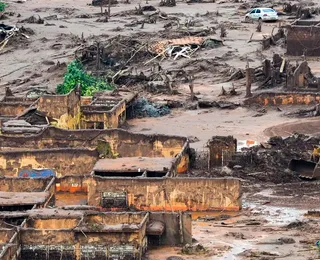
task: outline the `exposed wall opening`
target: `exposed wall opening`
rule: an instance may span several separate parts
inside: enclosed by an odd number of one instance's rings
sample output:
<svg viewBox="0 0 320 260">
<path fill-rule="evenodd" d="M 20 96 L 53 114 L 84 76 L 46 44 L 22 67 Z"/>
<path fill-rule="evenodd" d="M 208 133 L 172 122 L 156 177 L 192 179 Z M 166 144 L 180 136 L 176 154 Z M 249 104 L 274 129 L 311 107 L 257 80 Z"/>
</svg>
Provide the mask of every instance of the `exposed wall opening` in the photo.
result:
<svg viewBox="0 0 320 260">
<path fill-rule="evenodd" d="M 94 174 L 98 176 L 105 177 L 141 177 L 143 174 L 142 170 L 141 172 L 109 172 L 95 171 Z"/>
<path fill-rule="evenodd" d="M 3 220 L 3 225 L 1 222 L 1 226 L 4 226 L 5 228 L 6 224 L 10 224 L 9 225 L 12 229 L 12 226 L 20 226 L 25 219 L 25 217 L 13 217 L 11 218 L 11 217 Z"/>
<path fill-rule="evenodd" d="M 147 171 L 146 177 L 162 177 L 166 176 L 167 172 L 153 171 Z"/>
<path fill-rule="evenodd" d="M 96 125 L 96 129 L 104 129 L 104 122 L 97 122 Z"/>
<path fill-rule="evenodd" d="M 161 244 L 161 236 L 159 235 L 149 235 L 147 236 L 148 238 L 148 245 L 152 247 L 153 246 L 160 246 Z"/>
<path fill-rule="evenodd" d="M 0 206 L 0 211 L 23 211 L 30 210 L 32 209 L 34 205 L 16 205 L 14 206 Z"/>
</svg>

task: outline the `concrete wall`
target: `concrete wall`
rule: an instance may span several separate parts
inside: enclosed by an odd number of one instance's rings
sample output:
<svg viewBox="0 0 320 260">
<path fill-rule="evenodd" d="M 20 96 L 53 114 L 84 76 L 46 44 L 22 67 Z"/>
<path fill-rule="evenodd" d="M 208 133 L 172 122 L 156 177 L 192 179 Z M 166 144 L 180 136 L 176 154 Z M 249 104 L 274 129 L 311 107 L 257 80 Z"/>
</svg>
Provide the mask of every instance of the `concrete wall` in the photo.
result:
<svg viewBox="0 0 320 260">
<path fill-rule="evenodd" d="M 292 105 L 296 104 L 301 105 L 318 104 L 320 101 L 320 93 L 304 92 L 306 93 L 300 92 L 290 92 L 276 93 L 272 93 L 268 92 L 270 93 L 263 93 L 256 95 L 251 98 L 247 99 L 245 102 L 246 105 L 256 104 L 265 105 Z"/>
<path fill-rule="evenodd" d="M 241 189 L 240 180 L 236 179 L 221 179 L 191 178 L 150 178 L 142 179 L 124 178 L 118 179 L 114 178 L 92 177 L 88 179 L 88 204 L 94 206 L 101 206 L 101 192 L 121 192 L 125 191 L 127 194 L 127 203 L 129 207 L 137 210 L 158 211 L 198 211 L 223 210 L 238 211 L 241 207 Z"/>
<path fill-rule="evenodd" d="M 81 115 L 80 108 L 81 100 L 80 91 L 78 88 L 74 88 L 69 94 L 65 95 L 44 95 L 39 98 L 37 106 L 37 109 L 41 112 L 45 113 L 48 117 L 55 119 L 57 122 L 57 127 L 68 129 L 78 129 L 80 125 L 80 121 Z"/>
<path fill-rule="evenodd" d="M 320 36 L 320 27 L 314 25 L 320 21 L 299 21 L 292 25 L 287 28 L 287 55 L 300 56 L 304 54 L 307 56 L 320 56 L 320 50 L 319 46 Z"/>
<path fill-rule="evenodd" d="M 45 150 L 17 151 L 0 151 L 0 176 L 6 176 L 17 177 L 21 170 L 43 168 L 53 169 L 56 173 L 57 177 L 68 175 L 89 175 L 95 163 L 98 159 L 98 152 L 94 150 L 82 149 L 43 149 Z"/>
</svg>

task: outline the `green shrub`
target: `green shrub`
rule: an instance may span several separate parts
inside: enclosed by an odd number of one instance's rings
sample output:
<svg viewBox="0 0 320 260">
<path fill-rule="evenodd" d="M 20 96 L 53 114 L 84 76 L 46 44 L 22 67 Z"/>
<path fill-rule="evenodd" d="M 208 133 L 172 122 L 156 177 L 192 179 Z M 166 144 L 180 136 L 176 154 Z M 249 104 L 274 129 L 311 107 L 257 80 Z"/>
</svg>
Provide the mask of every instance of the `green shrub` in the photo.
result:
<svg viewBox="0 0 320 260">
<path fill-rule="evenodd" d="M 4 12 L 7 5 L 5 3 L 0 1 L 0 12 Z"/>
<path fill-rule="evenodd" d="M 78 60 L 74 60 L 69 64 L 67 68 L 67 72 L 64 76 L 64 80 L 63 84 L 58 84 L 56 91 L 59 94 L 67 94 L 79 84 L 81 85 L 81 96 L 92 96 L 95 92 L 103 90 L 112 90 L 113 88 L 112 86 L 101 79 L 95 77 L 85 72 L 82 65 Z"/>
</svg>

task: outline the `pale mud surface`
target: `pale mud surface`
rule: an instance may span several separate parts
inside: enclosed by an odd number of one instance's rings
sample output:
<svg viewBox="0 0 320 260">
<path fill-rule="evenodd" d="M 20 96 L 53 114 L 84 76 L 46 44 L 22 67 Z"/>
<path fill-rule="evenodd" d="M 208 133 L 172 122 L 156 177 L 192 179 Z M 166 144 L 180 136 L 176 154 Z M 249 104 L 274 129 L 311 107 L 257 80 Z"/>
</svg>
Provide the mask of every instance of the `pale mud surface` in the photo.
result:
<svg viewBox="0 0 320 260">
<path fill-rule="evenodd" d="M 179 247 L 167 247 L 148 251 L 147 258 L 154 260 L 163 260 L 175 255 L 187 259 L 301 259 L 318 259 L 318 254 L 314 244 L 320 237 L 319 218 L 311 218 L 303 215 L 309 210 L 319 210 L 320 200 L 319 185 L 310 185 L 298 183 L 277 185 L 258 183 L 253 186 L 246 187 L 243 196 L 243 211 L 233 214 L 227 212 L 195 214 L 193 225 L 193 238 L 208 250 L 205 254 L 182 255 Z M 145 5 L 143 1 L 132 0 L 130 4 L 119 3 L 111 8 L 112 16 L 108 23 L 96 23 L 101 8 L 88 6 L 88 0 L 50 1 L 29 0 L 21 4 L 10 1 L 8 11 L 16 13 L 1 22 L 11 25 L 16 24 L 33 30 L 35 34 L 22 42 L 8 44 L 0 54 L 0 97 L 4 92 L 4 87 L 9 86 L 15 95 L 23 95 L 29 90 L 35 87 L 54 92 L 57 84 L 62 82 L 66 69 L 66 65 L 56 66 L 57 62 L 61 64 L 69 62 L 74 59 L 74 51 L 81 46 L 81 34 L 87 41 L 104 40 L 117 35 L 130 35 L 142 41 L 151 42 L 166 38 L 161 32 L 166 21 L 160 20 L 155 24 L 145 24 L 144 28 L 123 26 L 143 17 L 133 15 L 119 16 L 120 12 L 134 9 L 138 4 Z M 211 100 L 225 100 L 219 96 L 222 86 L 228 91 L 233 85 L 240 95 L 226 100 L 241 103 L 245 93 L 245 81 L 227 82 L 223 69 L 228 68 L 245 68 L 248 60 L 252 67 L 260 66 L 265 57 L 271 58 L 273 53 L 283 54 L 286 50 L 280 46 L 275 46 L 261 53 L 261 43 L 257 41 L 268 35 L 277 24 L 263 24 L 262 33 L 255 33 L 256 24 L 242 24 L 244 11 L 237 8 L 242 4 L 232 2 L 187 4 L 179 1 L 176 7 L 158 7 L 158 1 L 151 0 L 148 5 L 153 5 L 169 15 L 177 16 L 183 21 L 191 17 L 197 18 L 204 27 L 216 27 L 218 23 L 227 22 L 227 36 L 224 40 L 224 46 L 218 48 L 198 51 L 190 60 L 214 60 L 226 65 L 203 72 L 194 81 L 196 97 Z M 268 108 L 263 116 L 253 117 L 259 108 L 249 108 L 239 107 L 233 110 L 206 109 L 190 110 L 180 109 L 172 110 L 171 114 L 160 118 L 131 119 L 128 123 L 130 130 L 145 133 L 171 134 L 196 137 L 200 140 L 190 145 L 198 150 L 204 149 L 206 141 L 214 135 L 231 135 L 240 140 L 266 141 L 268 137 L 276 135 L 287 136 L 296 131 L 308 134 L 319 133 L 319 121 L 315 119 L 295 119 L 282 116 L 284 112 L 293 108 L 282 108 L 282 112 L 274 108 Z M 155 101 L 172 100 L 185 101 L 189 95 L 188 85 L 180 84 L 179 95 L 153 95 L 146 93 L 139 93 Z M 71 196 L 61 193 L 57 195 L 57 205 L 85 203 L 86 195 L 80 194 Z M 57 14 L 57 20 L 45 20 L 45 24 L 27 24 L 17 22 L 32 15 L 38 15 L 42 18 Z M 160 64 L 167 69 L 171 69 L 185 62 L 185 58 L 175 61 L 166 59 Z M 320 71 L 318 62 L 315 58 L 310 63 L 316 74 Z M 208 215 L 212 220 L 196 220 L 200 215 Z M 217 215 L 232 215 L 227 221 L 219 219 Z M 289 244 L 278 238 L 291 238 L 295 241 Z M 93 18 L 76 18 L 83 14 L 90 14 Z M 287 224 L 303 221 L 289 228 Z M 213 37 L 219 38 L 219 29 Z M 252 42 L 247 43 L 253 32 Z M 281 9 L 281 3 L 275 7 Z M 213 15 L 218 10 L 219 16 Z M 209 10 L 212 14 L 205 16 Z"/>
</svg>

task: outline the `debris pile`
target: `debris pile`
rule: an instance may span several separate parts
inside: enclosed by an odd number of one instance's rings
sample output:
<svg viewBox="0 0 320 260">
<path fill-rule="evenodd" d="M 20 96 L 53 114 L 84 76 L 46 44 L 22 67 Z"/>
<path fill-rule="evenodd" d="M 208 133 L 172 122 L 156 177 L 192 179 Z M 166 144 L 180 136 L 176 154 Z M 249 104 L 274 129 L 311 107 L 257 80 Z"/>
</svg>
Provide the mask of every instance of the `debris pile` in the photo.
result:
<svg viewBox="0 0 320 260">
<path fill-rule="evenodd" d="M 181 249 L 182 254 L 191 255 L 206 254 L 208 251 L 202 244 L 198 244 L 194 245 L 186 244 L 182 249 L 182 251 Z"/>
<path fill-rule="evenodd" d="M 81 61 L 86 68 L 90 68 L 89 70 L 94 74 L 98 73 L 100 76 L 104 76 L 108 78 L 113 82 L 121 84 L 126 84 L 126 81 L 131 81 L 135 78 L 130 76 L 132 73 L 132 67 L 128 66 L 132 64 L 138 65 L 147 59 L 151 57 L 151 55 L 147 49 L 147 44 L 143 44 L 137 40 L 133 39 L 132 37 L 122 36 L 117 36 L 109 39 L 105 42 L 87 43 L 77 50 L 75 54 L 76 58 Z M 126 77 L 120 82 L 115 82 L 122 77 Z M 145 78 L 141 74 L 137 77 Z"/>
<path fill-rule="evenodd" d="M 30 16 L 29 18 L 24 19 L 18 22 L 23 23 L 38 24 L 44 24 L 44 19 L 42 19 L 39 15 L 35 16 L 37 15 L 32 15 L 34 16 Z"/>
<path fill-rule="evenodd" d="M 202 47 L 207 48 L 214 48 L 223 45 L 222 41 L 217 39 L 200 37 L 187 37 L 180 39 L 164 40 L 157 43 L 151 46 L 151 52 L 152 52 L 158 55 L 155 57 L 161 57 L 163 58 L 167 56 L 171 57 L 175 60 L 180 57 L 182 57 L 190 59 L 193 54 Z"/>
<path fill-rule="evenodd" d="M 146 117 L 158 117 L 166 115 L 170 113 L 170 109 L 166 106 L 160 104 L 156 104 L 148 101 L 146 98 L 143 97 L 136 99 L 133 105 L 133 113 L 134 117 L 139 117 L 137 118 Z"/>
<path fill-rule="evenodd" d="M 33 34 L 33 31 L 30 29 L 26 29 L 23 27 L 19 28 L 15 26 L 12 26 L 4 24 L 0 24 L 0 51 L 4 49 L 4 47 L 10 42 L 13 46 L 15 43 L 20 45 L 27 41 L 28 38 L 29 40 L 29 36 L 25 33 Z"/>
<path fill-rule="evenodd" d="M 300 134 L 294 134 L 286 138 L 278 137 L 271 137 L 267 143 L 262 143 L 258 146 L 254 146 L 250 148 L 243 148 L 243 151 L 234 155 L 228 166 L 230 168 L 234 171 L 234 175 L 241 178 L 252 179 L 276 183 L 280 183 L 297 181 L 300 179 L 295 174 L 288 169 L 289 162 L 293 159 L 299 159 L 310 160 L 311 154 L 315 145 L 320 145 L 320 138 L 312 137 Z"/>
</svg>

